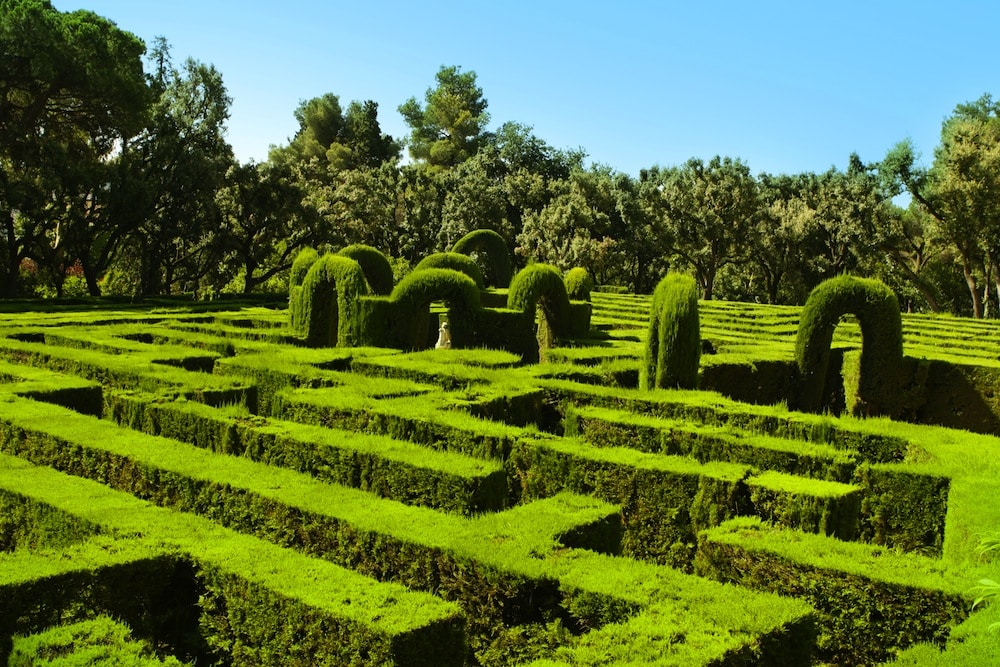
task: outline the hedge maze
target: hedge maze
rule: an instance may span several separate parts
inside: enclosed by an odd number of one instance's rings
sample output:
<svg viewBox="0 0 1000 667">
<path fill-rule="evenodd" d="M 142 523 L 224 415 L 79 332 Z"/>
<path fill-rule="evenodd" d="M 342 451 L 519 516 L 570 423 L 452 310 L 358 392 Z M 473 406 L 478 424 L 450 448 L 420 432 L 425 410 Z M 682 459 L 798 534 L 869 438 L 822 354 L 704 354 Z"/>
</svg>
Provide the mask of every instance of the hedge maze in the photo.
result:
<svg viewBox="0 0 1000 667">
<path fill-rule="evenodd" d="M 865 321 L 836 325 L 815 410 L 804 412 L 796 349 L 801 309 L 701 302 L 697 388 L 639 388 L 648 338 L 685 340 L 684 317 L 644 296 L 592 292 L 586 276 L 574 275 L 573 302 L 551 266 L 513 277 L 510 289 L 480 289 L 451 256 L 376 294 L 369 276 L 386 268 L 357 248 L 296 263 L 288 308 L 251 306 L 206 311 L 182 307 L 7 314 L 0 329 L 0 664 L 19 665 L 50 656 L 115 656 L 132 664 L 337 665 L 676 665 L 931 664 L 994 654 L 998 638 L 984 629 L 999 616 L 993 607 L 971 611 L 975 583 L 998 567 L 975 554 L 977 539 L 1000 526 L 1000 445 L 995 398 L 1000 331 L 993 323 L 905 315 L 895 419 L 850 417 Z M 530 328 L 517 350 L 477 343 L 505 326 Z M 435 351 L 431 336 L 446 316 L 459 345 Z M 667 314 L 651 328 L 650 311 Z"/>
</svg>

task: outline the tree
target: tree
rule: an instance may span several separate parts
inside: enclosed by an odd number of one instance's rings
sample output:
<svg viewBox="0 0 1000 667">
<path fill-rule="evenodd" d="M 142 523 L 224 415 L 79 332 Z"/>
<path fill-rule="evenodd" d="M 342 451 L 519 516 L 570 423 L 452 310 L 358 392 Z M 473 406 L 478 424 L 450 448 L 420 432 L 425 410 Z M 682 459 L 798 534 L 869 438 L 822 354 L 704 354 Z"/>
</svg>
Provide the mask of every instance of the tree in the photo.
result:
<svg viewBox="0 0 1000 667">
<path fill-rule="evenodd" d="M 915 151 L 910 141 L 899 142 L 889 153 L 883 162 L 885 173 L 892 174 L 936 221 L 939 232 L 957 251 L 975 317 L 984 317 L 989 301 L 980 290 L 991 278 L 1000 291 L 1000 209 L 996 205 L 1000 192 L 1000 103 L 994 102 L 989 94 L 973 102 L 958 105 L 951 116 L 943 122 L 940 145 L 935 149 L 933 165 L 928 170 L 917 165 Z"/>
<path fill-rule="evenodd" d="M 126 147 L 126 157 L 143 178 L 132 195 L 143 202 L 137 215 L 138 225 L 129 238 L 131 261 L 137 262 L 140 271 L 138 289 L 139 295 L 169 293 L 175 289 L 197 290 L 202 280 L 219 267 L 223 250 L 220 232 L 222 225 L 216 195 L 234 161 L 231 148 L 224 138 L 230 102 L 220 73 L 213 67 L 188 58 L 181 69 L 174 68 L 169 56 L 169 45 L 159 37 L 151 55 L 154 65 L 152 85 L 158 95 L 146 129 Z M 228 281 L 227 276 L 215 276 L 215 282 Z"/>
<path fill-rule="evenodd" d="M 706 164 L 699 159 L 691 159 L 682 167 L 664 171 L 663 194 L 666 217 L 673 241 L 674 251 L 682 261 L 693 268 L 705 299 L 712 299 L 716 276 L 721 268 L 746 256 L 746 239 L 759 207 L 757 184 L 748 167 L 739 160 L 716 156 Z"/>
<path fill-rule="evenodd" d="M 789 176 L 772 176 L 763 173 L 760 178 L 762 200 L 760 214 L 756 219 L 750 238 L 752 248 L 751 263 L 760 273 L 767 302 L 773 305 L 781 301 L 782 286 L 787 275 L 801 268 L 807 231 L 812 227 L 815 210 L 810 207 L 804 196 L 811 175 Z"/>
<path fill-rule="evenodd" d="M 832 169 L 816 179 L 815 186 L 808 195 L 809 204 L 813 211 L 807 242 L 814 248 L 816 282 L 857 270 L 861 263 L 885 244 L 881 234 L 885 228 L 882 217 L 886 215 L 889 196 L 882 188 L 882 183 L 873 167 L 864 165 L 855 153 L 849 157 L 848 169 L 844 172 Z"/>
<path fill-rule="evenodd" d="M 486 138 L 485 129 L 488 122 L 487 103 L 481 88 L 476 85 L 476 74 L 472 71 L 462 73 L 460 66 L 447 67 L 442 66 L 436 74 L 437 87 L 426 89 L 423 107 L 413 96 L 397 108 L 412 131 L 408 142 L 410 155 L 416 160 L 424 161 L 434 166 L 451 167 L 461 163 L 476 153 Z"/>
<path fill-rule="evenodd" d="M 276 274 L 289 268 L 299 248 L 317 245 L 317 217 L 314 211 L 302 203 L 302 193 L 287 166 L 267 163 L 261 164 L 251 162 L 243 165 L 234 164 L 226 175 L 225 184 L 218 192 L 217 199 L 223 222 L 222 239 L 228 254 L 228 263 L 239 268 L 243 276 L 243 292 L 249 293 Z"/>
<path fill-rule="evenodd" d="M 378 106 L 374 101 L 352 101 L 345 114 L 340 104 L 339 97 L 330 92 L 320 97 L 301 102 L 294 113 L 300 128 L 286 147 L 273 147 L 270 156 L 272 162 L 305 165 L 314 160 L 316 173 L 323 174 L 346 169 L 377 168 L 384 163 L 393 163 L 399 158 L 400 145 L 389 135 L 382 132 L 377 118 Z"/>
<path fill-rule="evenodd" d="M 80 190 L 100 187 L 101 166 L 126 139 L 139 129 L 149 98 L 140 58 L 146 48 L 140 39 L 119 29 L 111 22 L 88 11 L 57 12 L 47 0 L 0 0 L 0 129 L 0 246 L 3 252 L 0 273 L 3 295 L 16 296 L 18 267 L 34 246 L 37 255 L 45 244 L 58 243 L 52 254 L 65 256 L 62 243 L 65 236 L 49 224 L 53 194 L 67 202 L 80 200 Z"/>
</svg>

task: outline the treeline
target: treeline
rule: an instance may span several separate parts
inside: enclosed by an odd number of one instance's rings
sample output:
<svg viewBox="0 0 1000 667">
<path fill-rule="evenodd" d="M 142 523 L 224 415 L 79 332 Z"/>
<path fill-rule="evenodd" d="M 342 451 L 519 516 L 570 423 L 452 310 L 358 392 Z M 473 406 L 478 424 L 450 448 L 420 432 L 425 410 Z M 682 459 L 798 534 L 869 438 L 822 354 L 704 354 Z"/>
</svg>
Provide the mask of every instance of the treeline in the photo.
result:
<svg viewBox="0 0 1000 667">
<path fill-rule="evenodd" d="M 930 168 L 920 166 L 909 142 L 902 142 L 879 162 L 867 163 L 850 154 L 846 169 L 789 175 L 756 174 L 740 159 L 720 157 L 646 169 L 635 176 L 587 163 L 584 149 L 556 150 L 523 124 L 507 121 L 491 132 L 487 103 L 474 72 L 443 66 L 421 100 L 413 97 L 397 107 L 411 133 L 396 140 L 380 130 L 377 103 L 354 101 L 344 105 L 335 93 L 302 102 L 294 112 L 300 128 L 287 144 L 273 147 L 266 162 L 240 164 L 224 136 L 231 101 L 216 68 L 193 60 L 177 65 L 162 37 L 150 46 L 92 12 L 56 12 L 47 0 L 0 0 L 0 276 L 5 297 L 44 294 L 211 295 L 223 292 L 284 291 L 291 262 L 300 248 L 368 243 L 395 259 L 397 273 L 479 227 L 499 231 L 519 263 L 546 262 L 563 269 L 585 266 L 600 283 L 648 293 L 669 269 L 692 274 L 704 297 L 799 305 L 821 280 L 848 272 L 878 277 L 892 287 L 905 308 L 995 317 L 1000 311 L 1000 106 L 988 96 L 958 106 L 946 122 Z M 893 199 L 908 191 L 912 204 L 901 209 Z"/>
</svg>

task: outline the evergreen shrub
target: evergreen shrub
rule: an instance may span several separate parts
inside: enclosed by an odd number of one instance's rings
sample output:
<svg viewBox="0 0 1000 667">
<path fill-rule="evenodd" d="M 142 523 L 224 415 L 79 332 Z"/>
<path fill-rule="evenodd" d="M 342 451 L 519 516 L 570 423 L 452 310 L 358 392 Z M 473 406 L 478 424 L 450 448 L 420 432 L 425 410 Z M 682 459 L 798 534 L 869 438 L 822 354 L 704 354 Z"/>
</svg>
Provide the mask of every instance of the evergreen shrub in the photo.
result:
<svg viewBox="0 0 1000 667">
<path fill-rule="evenodd" d="M 391 293 L 394 285 L 393 269 L 388 259 L 382 252 L 371 246 L 363 244 L 352 244 L 341 249 L 337 254 L 357 261 L 365 275 L 371 293 L 377 295 L 387 295 Z"/>
<path fill-rule="evenodd" d="M 486 256 L 487 274 L 487 284 L 494 287 L 502 288 L 509 286 L 513 273 L 513 267 L 509 250 L 502 236 L 491 229 L 479 229 L 468 233 L 452 246 L 452 252 L 467 255 L 474 253 L 481 253 Z"/>
<path fill-rule="evenodd" d="M 293 262 L 289 276 L 289 317 L 292 330 L 303 335 L 307 329 L 307 324 L 301 302 L 301 286 L 309 270 L 319 259 L 319 254 L 313 247 L 306 247 L 300 251 Z"/>
<path fill-rule="evenodd" d="M 478 289 L 484 289 L 484 275 L 476 262 L 466 255 L 455 252 L 444 252 L 429 255 L 419 262 L 413 270 L 413 273 L 429 269 L 450 269 L 463 273 L 472 279 Z"/>
<path fill-rule="evenodd" d="M 404 349 L 419 349 L 424 347 L 428 330 L 429 307 L 432 302 L 443 301 L 448 305 L 448 319 L 453 347 L 472 347 L 475 326 L 475 315 L 481 309 L 478 284 L 464 272 L 447 268 L 423 268 L 419 268 L 398 283 L 389 298 L 395 305 L 394 317 L 408 330 Z M 369 337 L 374 333 L 371 322 L 364 326 Z"/>
<path fill-rule="evenodd" d="M 354 304 L 357 298 L 367 293 L 368 285 L 360 265 L 353 259 L 336 255 L 328 255 L 321 258 L 312 265 L 303 282 L 301 296 L 301 315 L 307 326 L 305 333 L 306 344 L 312 347 L 353 346 L 358 337 L 358 324 Z"/>
<path fill-rule="evenodd" d="M 647 338 L 640 374 L 640 387 L 644 389 L 667 388 L 697 389 L 701 347 L 698 301 L 699 289 L 693 277 L 679 274 L 669 274 L 660 281 L 653 294 Z"/>
<path fill-rule="evenodd" d="M 582 325 L 582 318 L 572 316 L 570 303 L 563 278 L 557 269 L 550 264 L 531 264 L 517 273 L 511 282 L 508 294 L 508 309 L 522 312 L 533 321 L 536 311 L 540 311 L 538 330 L 539 347 L 543 352 L 553 345 L 556 338 L 571 336 L 579 333 L 576 329 Z M 586 324 L 589 329 L 589 312 Z"/>
<path fill-rule="evenodd" d="M 898 376 L 903 360 L 902 323 L 898 301 L 891 289 L 880 281 L 844 275 L 823 282 L 813 290 L 802 310 L 796 342 L 796 356 L 800 377 L 799 409 L 816 412 L 822 408 L 823 392 L 834 331 L 841 317 L 852 313 L 860 322 L 863 344 L 857 382 L 857 397 L 851 401 L 856 415 L 893 414 L 899 398 Z"/>
<path fill-rule="evenodd" d="M 586 301 L 590 301 L 591 297 L 591 293 L 595 287 L 595 283 L 589 272 L 584 267 L 575 267 L 566 272 L 564 279 L 568 295 L 571 300 Z"/>
</svg>

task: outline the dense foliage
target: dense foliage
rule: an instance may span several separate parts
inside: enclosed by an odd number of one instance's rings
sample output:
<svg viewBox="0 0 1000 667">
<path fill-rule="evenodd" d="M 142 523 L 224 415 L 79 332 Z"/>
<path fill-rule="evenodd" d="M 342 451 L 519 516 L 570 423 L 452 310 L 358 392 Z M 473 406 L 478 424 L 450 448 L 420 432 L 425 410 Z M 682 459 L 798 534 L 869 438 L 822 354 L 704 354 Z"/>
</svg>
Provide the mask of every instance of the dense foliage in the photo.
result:
<svg viewBox="0 0 1000 667">
<path fill-rule="evenodd" d="M 919 165 L 913 145 L 903 141 L 881 161 L 865 162 L 851 154 L 845 170 L 796 174 L 753 174 L 749 165 L 734 157 L 694 158 L 676 166 L 653 165 L 634 176 L 585 161 L 585 151 L 554 149 L 519 122 L 504 122 L 491 131 L 487 100 L 474 72 L 443 66 L 420 101 L 414 96 L 397 107 L 412 132 L 401 141 L 382 132 L 375 101 L 342 102 L 333 92 L 302 102 L 292 111 L 300 128 L 263 163 L 238 164 L 224 134 L 230 103 L 220 71 L 192 59 L 175 66 L 164 38 L 149 46 L 91 12 L 59 12 L 46 0 L 0 0 L 0 94 L 0 269 L 5 296 L 115 294 L 142 296 L 183 292 L 204 298 L 222 292 L 285 291 L 292 261 L 301 247 L 332 249 L 362 243 L 396 259 L 395 279 L 429 254 L 447 250 L 473 230 L 491 229 L 518 263 L 547 262 L 561 271 L 583 266 L 597 283 L 649 294 L 669 269 L 694 275 L 702 297 L 800 305 L 821 281 L 849 272 L 877 277 L 890 286 L 905 309 L 987 316 L 1000 314 L 1000 257 L 994 201 L 1000 189 L 1000 106 L 989 95 L 957 107 L 946 121 L 930 167 Z M 894 203 L 905 189 L 913 201 L 906 209 Z M 399 162 L 404 145 L 413 161 Z"/>
</svg>

